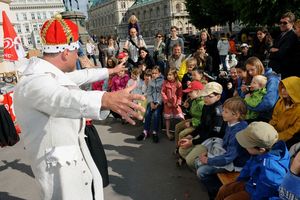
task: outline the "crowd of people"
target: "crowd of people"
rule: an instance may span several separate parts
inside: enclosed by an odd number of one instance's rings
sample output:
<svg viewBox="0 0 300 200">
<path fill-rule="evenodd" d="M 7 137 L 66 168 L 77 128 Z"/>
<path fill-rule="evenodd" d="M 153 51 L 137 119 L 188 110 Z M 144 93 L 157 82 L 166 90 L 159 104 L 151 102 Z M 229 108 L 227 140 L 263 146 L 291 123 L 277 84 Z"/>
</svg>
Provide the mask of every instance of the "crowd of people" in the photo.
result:
<svg viewBox="0 0 300 200">
<path fill-rule="evenodd" d="M 135 83 L 137 86 L 133 93 L 144 95 L 146 100 L 137 102 L 145 108 L 143 130 L 140 134 L 136 134 L 136 140 L 141 141 L 151 137 L 154 143 L 158 143 L 164 132 L 170 141 L 175 140 L 176 165 L 181 166 L 185 163 L 195 173 L 208 189 L 211 198 L 222 199 L 265 199 L 269 198 L 296 199 L 300 197 L 299 189 L 299 169 L 300 115 L 299 96 L 300 86 L 299 69 L 300 25 L 300 20 L 295 20 L 295 15 L 289 12 L 283 14 L 279 22 L 281 33 L 277 38 L 273 39 L 265 27 L 258 28 L 256 37 L 252 44 L 243 43 L 238 46 L 234 38 L 222 33 L 219 40 L 211 39 L 209 33 L 205 30 L 201 31 L 196 50 L 189 55 L 184 55 L 184 40 L 176 34 L 178 30 L 174 25 L 170 29 L 170 37 L 164 39 L 164 34 L 159 32 L 155 36 L 154 49 L 152 55 L 148 50 L 142 35 L 142 31 L 135 16 L 130 19 L 127 39 L 122 50 L 114 42 L 109 45 L 118 50 L 111 54 L 105 53 L 104 67 L 112 67 L 122 60 L 126 60 L 127 72 L 123 71 L 103 81 L 103 87 L 99 90 L 113 91 L 120 90 L 130 86 Z M 224 185 L 218 190 L 220 185 L 216 184 L 216 174 L 220 172 L 235 172 L 241 172 L 236 182 Z M 171 127 L 171 119 L 178 119 L 174 132 Z M 290 155 L 287 149 L 294 149 L 294 153 Z M 291 184 L 291 180 L 297 180 L 297 184 Z M 104 51 L 98 45 L 100 53 Z M 291 156 L 296 158 L 292 163 Z M 107 62 L 114 62 L 113 66 Z"/>
</svg>

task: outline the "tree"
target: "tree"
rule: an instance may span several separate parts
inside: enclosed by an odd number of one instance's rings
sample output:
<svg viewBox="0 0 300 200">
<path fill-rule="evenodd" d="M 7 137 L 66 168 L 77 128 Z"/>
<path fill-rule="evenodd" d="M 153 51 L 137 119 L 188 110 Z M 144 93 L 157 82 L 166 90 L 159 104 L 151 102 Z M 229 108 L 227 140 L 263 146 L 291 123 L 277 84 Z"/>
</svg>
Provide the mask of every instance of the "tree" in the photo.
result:
<svg viewBox="0 0 300 200">
<path fill-rule="evenodd" d="M 186 4 L 187 10 L 188 11 L 190 15 L 191 21 L 197 28 L 208 28 L 215 25 L 224 25 L 227 23 L 231 24 L 231 22 L 235 21 L 237 15 L 233 8 L 231 4 L 224 1 L 218 0 L 217 1 L 213 0 L 186 0 Z"/>
<path fill-rule="evenodd" d="M 247 25 L 267 25 L 271 26 L 278 22 L 282 14 L 288 11 L 291 11 L 299 14 L 300 0 L 225 0 L 232 5 L 235 11 L 240 12 L 238 17 L 240 21 Z"/>
<path fill-rule="evenodd" d="M 198 28 L 206 27 L 210 27 L 216 25 L 222 25 L 233 22 L 237 20 L 241 21 L 243 24 L 248 25 L 256 26 L 257 25 L 267 25 L 271 26 L 278 22 L 282 14 L 288 11 L 292 11 L 299 16 L 300 12 L 300 0 L 222 0 L 186 0 L 186 4 L 187 10 L 190 14 L 191 22 Z"/>
<path fill-rule="evenodd" d="M 206 28 L 208 28 L 216 24 L 215 23 L 213 20 L 212 16 L 208 13 L 207 8 L 206 9 L 204 2 L 206 1 L 194 0 L 186 0 L 186 6 L 187 10 L 189 13 L 190 17 L 190 21 L 193 25 L 199 29 Z"/>
</svg>

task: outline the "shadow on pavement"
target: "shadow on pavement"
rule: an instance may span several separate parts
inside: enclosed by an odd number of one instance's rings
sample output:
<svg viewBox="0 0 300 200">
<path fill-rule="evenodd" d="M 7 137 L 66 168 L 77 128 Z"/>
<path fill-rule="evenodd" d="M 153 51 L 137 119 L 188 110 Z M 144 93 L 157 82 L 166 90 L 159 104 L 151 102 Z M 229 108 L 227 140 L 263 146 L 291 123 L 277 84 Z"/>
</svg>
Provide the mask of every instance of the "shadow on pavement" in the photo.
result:
<svg viewBox="0 0 300 200">
<path fill-rule="evenodd" d="M 206 190 L 203 185 L 199 183 L 196 176 L 190 171 L 186 167 L 178 168 L 175 163 L 175 158 L 172 154 L 174 147 L 174 143 L 167 140 L 165 135 L 160 134 L 160 141 L 157 145 L 153 143 L 151 138 L 139 142 L 132 138 L 126 138 L 124 141 L 126 145 L 104 144 L 104 149 L 107 151 L 108 155 L 110 151 L 115 151 L 119 153 L 121 159 L 114 159 L 108 162 L 108 166 L 111 167 L 114 173 L 110 174 L 110 182 L 114 191 L 121 195 L 125 195 L 135 200 L 141 199 L 146 200 L 160 199 L 165 200 L 189 200 L 208 199 Z M 109 127 L 108 131 L 113 133 L 118 132 L 122 129 L 123 133 L 132 136 L 136 136 L 143 128 L 129 125 L 119 125 L 115 124 Z M 140 144 L 138 148 L 136 144 Z"/>
<path fill-rule="evenodd" d="M 24 173 L 33 178 L 34 178 L 34 175 L 32 171 L 30 166 L 23 163 L 19 163 L 20 159 L 16 159 L 13 161 L 9 162 L 6 160 L 2 160 L 2 161 L 5 165 L 0 166 L 0 172 L 6 169 L 11 168 L 19 171 Z"/>
<path fill-rule="evenodd" d="M 10 194 L 6 192 L 0 192 L 0 200 L 25 200 L 25 199 L 12 196 L 8 195 Z"/>
</svg>

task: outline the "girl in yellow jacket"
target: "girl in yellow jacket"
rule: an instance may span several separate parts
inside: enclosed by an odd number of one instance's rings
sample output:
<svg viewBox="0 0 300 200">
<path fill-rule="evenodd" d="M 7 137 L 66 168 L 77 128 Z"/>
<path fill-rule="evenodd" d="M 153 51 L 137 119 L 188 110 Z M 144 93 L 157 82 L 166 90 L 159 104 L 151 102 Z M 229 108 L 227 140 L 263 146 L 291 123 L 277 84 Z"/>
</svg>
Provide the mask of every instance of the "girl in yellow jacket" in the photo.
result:
<svg viewBox="0 0 300 200">
<path fill-rule="evenodd" d="M 279 135 L 279 140 L 282 140 L 286 142 L 288 149 L 294 144 L 300 141 L 300 77 L 293 76 L 282 80 L 279 85 L 279 92 L 280 98 L 276 104 L 273 113 L 271 121 L 269 123 L 274 126 L 274 128 L 278 131 Z"/>
</svg>

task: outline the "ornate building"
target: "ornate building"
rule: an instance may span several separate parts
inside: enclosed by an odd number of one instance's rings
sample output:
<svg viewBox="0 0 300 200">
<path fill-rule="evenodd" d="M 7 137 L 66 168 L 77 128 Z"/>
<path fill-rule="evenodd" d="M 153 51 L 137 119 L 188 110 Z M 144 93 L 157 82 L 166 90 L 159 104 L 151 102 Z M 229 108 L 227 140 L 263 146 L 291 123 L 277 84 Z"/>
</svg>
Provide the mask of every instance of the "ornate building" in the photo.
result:
<svg viewBox="0 0 300 200">
<path fill-rule="evenodd" d="M 88 12 L 88 23 L 87 27 L 90 34 L 99 36 L 104 35 L 117 35 L 119 34 L 118 29 L 119 31 L 118 27 L 123 21 L 124 23 L 126 13 L 128 9 L 132 6 L 135 1 L 136 0 L 94 0 Z"/>
<path fill-rule="evenodd" d="M 89 31 L 91 34 L 102 35 L 115 34 L 117 33 L 119 37 L 123 39 L 127 37 L 128 31 L 128 19 L 133 13 L 138 17 L 141 28 L 141 33 L 146 39 L 154 36 L 156 32 L 160 31 L 164 33 L 169 33 L 170 27 L 176 25 L 179 29 L 179 34 L 194 34 L 196 31 L 195 27 L 189 22 L 184 0 L 138 0 L 134 1 L 124 0 L 99 0 L 93 4 L 93 5 L 88 12 L 89 18 Z"/>
<path fill-rule="evenodd" d="M 65 9 L 64 5 L 61 0 L 15 0 L 10 3 L 10 9 L 14 14 L 18 24 L 15 25 L 15 29 L 17 33 L 21 38 L 22 42 L 24 46 L 30 49 L 35 48 L 41 49 L 41 42 L 39 34 L 40 29 L 45 20 L 51 18 L 55 13 L 64 11 Z"/>
</svg>

